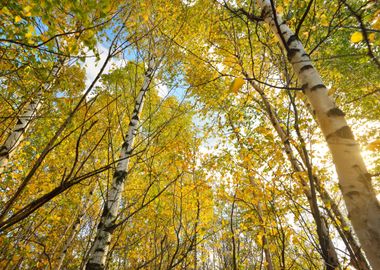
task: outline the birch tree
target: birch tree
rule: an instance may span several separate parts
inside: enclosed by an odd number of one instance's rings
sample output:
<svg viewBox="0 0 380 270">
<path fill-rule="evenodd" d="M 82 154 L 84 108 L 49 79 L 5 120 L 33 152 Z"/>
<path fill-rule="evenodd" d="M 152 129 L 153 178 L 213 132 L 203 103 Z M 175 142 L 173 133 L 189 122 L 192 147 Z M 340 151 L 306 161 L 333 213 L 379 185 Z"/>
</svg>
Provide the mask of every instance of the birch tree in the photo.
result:
<svg viewBox="0 0 380 270">
<path fill-rule="evenodd" d="M 5 6 L 0 16 L 4 23 L 1 27 L 7 28 L 0 40 L 2 47 L 2 55 L 10 75 L 14 72 L 20 75 L 19 70 L 23 71 L 31 64 L 35 69 L 37 65 L 46 65 L 49 58 L 54 58 L 53 65 L 45 81 L 41 81 L 32 98 L 24 105 L 20 114 L 16 116 L 16 123 L 7 131 L 8 135 L 0 147 L 0 174 L 8 163 L 11 156 L 22 140 L 25 133 L 38 114 L 42 106 L 44 93 L 49 92 L 59 78 L 61 71 L 68 63 L 72 56 L 79 55 L 85 59 L 84 49 L 90 49 L 98 55 L 95 47 L 96 41 L 95 30 L 100 31 L 102 25 L 107 23 L 108 15 L 102 13 L 98 18 L 94 17 L 91 21 L 89 14 L 98 12 L 98 7 L 94 5 L 84 8 L 79 8 L 73 3 L 60 6 L 53 4 L 39 8 L 36 2 L 32 1 L 28 3 L 12 3 L 9 9 Z M 68 13 L 80 15 L 84 12 L 88 14 L 80 20 L 77 16 L 67 16 Z M 105 8 L 110 8 L 110 15 L 114 12 L 108 3 L 97 3 Z M 45 21 L 47 17 L 46 13 L 55 15 L 50 18 L 49 22 Z"/>
<path fill-rule="evenodd" d="M 148 65 L 144 75 L 144 82 L 136 98 L 133 112 L 132 113 L 126 136 L 120 152 L 119 160 L 116 166 L 110 190 L 104 204 L 104 208 L 93 245 L 90 254 L 89 262 L 86 265 L 86 269 L 104 269 L 114 226 L 118 215 L 121 199 L 121 195 L 128 176 L 128 169 L 129 159 L 133 151 L 133 143 L 137 134 L 140 120 L 140 115 L 143 108 L 144 98 L 153 79 L 154 73 L 157 68 L 157 60 L 154 56 L 150 56 Z"/>
<path fill-rule="evenodd" d="M 380 268 L 380 206 L 371 183 L 371 177 L 367 170 L 360 153 L 360 149 L 345 119 L 344 114 L 334 103 L 328 95 L 327 90 L 318 72 L 313 66 L 310 58 L 305 51 L 300 41 L 283 20 L 276 14 L 273 2 L 269 1 L 256 1 L 261 9 L 265 22 L 269 24 L 272 31 L 281 41 L 281 45 L 287 50 L 289 60 L 297 74 L 303 89 L 313 109 L 321 129 L 325 137 L 333 158 L 340 182 L 340 186 L 352 224 L 363 248 L 373 268 Z"/>
<path fill-rule="evenodd" d="M 26 131 L 38 114 L 43 102 L 43 94 L 49 91 L 54 85 L 56 81 L 59 77 L 59 73 L 65 65 L 65 61 L 63 60 L 55 64 L 54 64 L 47 81 L 42 84 L 37 92 L 36 97 L 31 100 L 25 107 L 24 111 L 17 117 L 17 122 L 10 132 L 7 138 L 3 144 L 0 148 L 0 175 L 4 168 L 7 164 L 13 153 L 18 147 L 21 142 Z"/>
</svg>

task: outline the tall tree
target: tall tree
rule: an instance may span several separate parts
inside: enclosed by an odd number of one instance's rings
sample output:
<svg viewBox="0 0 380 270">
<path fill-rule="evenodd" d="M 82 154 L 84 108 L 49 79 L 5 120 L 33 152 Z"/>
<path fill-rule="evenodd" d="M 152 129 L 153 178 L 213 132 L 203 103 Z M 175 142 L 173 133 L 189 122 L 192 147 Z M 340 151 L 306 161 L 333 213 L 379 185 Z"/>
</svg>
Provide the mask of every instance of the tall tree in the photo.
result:
<svg viewBox="0 0 380 270">
<path fill-rule="evenodd" d="M 380 206 L 371 182 L 371 176 L 368 172 L 360 153 L 360 149 L 358 144 L 355 140 L 354 136 L 344 117 L 345 114 L 339 109 L 328 95 L 327 87 L 323 83 L 321 77 L 312 64 L 311 60 L 298 38 L 290 29 L 280 16 L 277 15 L 273 1 L 268 0 L 264 1 L 259 0 L 257 2 L 261 9 L 265 22 L 269 24 L 272 31 L 279 39 L 281 45 L 286 50 L 289 60 L 297 74 L 305 94 L 313 108 L 316 117 L 330 149 L 338 175 L 341 189 L 352 224 L 363 248 L 373 268 L 380 268 Z"/>
<path fill-rule="evenodd" d="M 42 84 L 37 92 L 37 97 L 32 99 L 25 107 L 24 111 L 17 117 L 17 121 L 16 125 L 12 128 L 7 138 L 4 142 L 0 147 L 0 174 L 4 168 L 7 164 L 10 158 L 12 153 L 15 151 L 22 140 L 24 135 L 28 128 L 36 117 L 42 105 L 42 101 L 43 93 L 49 91 L 52 87 L 59 76 L 59 73 L 65 64 L 63 60 L 55 64 L 54 65 L 47 79 L 47 82 L 43 83 Z"/>
<path fill-rule="evenodd" d="M 111 187 L 105 202 L 103 211 L 89 260 L 86 265 L 86 269 L 104 269 L 114 226 L 118 215 L 124 183 L 127 180 L 129 160 L 133 152 L 133 143 L 137 134 L 140 119 L 140 115 L 142 111 L 144 102 L 144 98 L 153 79 L 154 74 L 158 66 L 158 60 L 155 55 L 150 55 L 150 57 L 147 68 L 144 74 L 144 82 L 136 98 L 134 108 L 125 138 L 124 142 L 120 151 L 119 161 L 117 163 L 112 182 Z"/>
</svg>

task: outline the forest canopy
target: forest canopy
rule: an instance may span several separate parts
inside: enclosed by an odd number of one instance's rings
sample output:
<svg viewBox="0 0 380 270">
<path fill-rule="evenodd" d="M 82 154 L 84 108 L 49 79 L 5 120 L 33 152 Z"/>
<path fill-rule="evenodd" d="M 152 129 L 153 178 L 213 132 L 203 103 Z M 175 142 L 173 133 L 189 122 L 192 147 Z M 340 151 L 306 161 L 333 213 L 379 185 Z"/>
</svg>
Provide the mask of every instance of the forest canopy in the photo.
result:
<svg viewBox="0 0 380 270">
<path fill-rule="evenodd" d="M 38 0 L 3 0 L 0 7 L 0 269 L 83 269 L 90 270 L 143 269 L 256 270 L 341 269 L 376 270 L 380 268 L 380 3 L 373 0 L 137 0 Z"/>
</svg>

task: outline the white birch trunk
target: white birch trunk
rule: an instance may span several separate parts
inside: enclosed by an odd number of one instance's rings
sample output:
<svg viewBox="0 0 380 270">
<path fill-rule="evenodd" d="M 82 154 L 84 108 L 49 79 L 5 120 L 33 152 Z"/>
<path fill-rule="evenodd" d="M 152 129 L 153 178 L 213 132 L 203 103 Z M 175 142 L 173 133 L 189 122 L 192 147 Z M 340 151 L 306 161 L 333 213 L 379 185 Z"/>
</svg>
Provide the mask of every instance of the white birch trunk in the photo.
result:
<svg viewBox="0 0 380 270">
<path fill-rule="evenodd" d="M 49 90 L 53 86 L 60 71 L 63 65 L 62 63 L 61 63 L 54 66 L 51 73 L 53 77 L 51 81 L 41 85 L 36 97 L 27 104 L 25 109 L 22 114 L 17 117 L 17 123 L 12 129 L 9 135 L 5 141 L 0 147 L 0 174 L 3 172 L 4 168 L 8 163 L 11 156 L 17 148 L 21 142 L 25 133 L 29 127 L 31 122 L 35 119 L 38 112 L 42 106 L 42 97 L 43 93 Z"/>
<path fill-rule="evenodd" d="M 359 145 L 355 140 L 354 136 L 344 117 L 344 113 L 339 109 L 328 95 L 327 90 L 318 72 L 314 67 L 302 44 L 282 19 L 278 16 L 273 15 L 271 4 L 270 0 L 257 0 L 258 5 L 261 7 L 264 19 L 269 25 L 274 34 L 282 41 L 281 35 L 283 37 L 286 44 L 280 43 L 288 51 L 288 58 L 298 76 L 307 97 L 313 109 L 320 127 L 325 137 L 332 155 L 333 159 L 339 179 L 340 188 L 342 192 L 351 222 L 369 261 L 373 269 L 380 269 L 380 206 L 371 182 L 371 177 L 367 170 L 361 155 Z M 275 17 L 277 20 L 279 31 L 275 22 Z"/>
<path fill-rule="evenodd" d="M 98 226 L 97 233 L 92 248 L 91 248 L 89 260 L 86 265 L 86 270 L 95 270 L 104 269 L 115 223 L 118 215 L 122 192 L 123 192 L 125 179 L 127 178 L 127 173 L 130 155 L 132 154 L 133 148 L 133 143 L 136 136 L 139 122 L 139 116 L 143 107 L 144 97 L 148 90 L 154 73 L 153 64 L 153 60 L 151 60 L 145 75 L 143 85 L 138 94 L 135 101 L 135 107 L 131 117 L 128 130 L 127 135 L 121 149 L 119 160 L 115 171 L 113 177 L 111 188 L 104 206 L 100 222 Z"/>
<path fill-rule="evenodd" d="M 353 237 L 353 233 L 350 227 L 347 223 L 342 214 L 338 206 L 335 202 L 331 197 L 325 188 L 321 186 L 317 177 L 315 177 L 316 186 L 321 196 L 321 198 L 330 213 L 329 212 L 330 219 L 339 221 L 340 225 L 335 221 L 335 226 L 338 231 L 341 235 L 341 237 L 346 239 L 347 243 L 344 241 L 346 245 L 346 248 L 350 255 L 351 264 L 357 269 L 364 270 L 370 270 L 370 268 L 359 245 L 358 246 L 357 240 Z M 328 208 L 328 204 L 330 204 L 331 209 Z M 345 228 L 350 228 L 349 231 Z"/>
</svg>

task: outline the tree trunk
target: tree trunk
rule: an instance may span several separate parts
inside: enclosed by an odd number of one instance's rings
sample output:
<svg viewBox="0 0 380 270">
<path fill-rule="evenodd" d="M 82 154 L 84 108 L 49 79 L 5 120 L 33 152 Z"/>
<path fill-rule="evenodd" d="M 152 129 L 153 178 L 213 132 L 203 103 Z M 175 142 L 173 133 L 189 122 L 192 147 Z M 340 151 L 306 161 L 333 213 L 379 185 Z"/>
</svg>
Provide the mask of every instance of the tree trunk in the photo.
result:
<svg viewBox="0 0 380 270">
<path fill-rule="evenodd" d="M 273 260 L 272 259 L 272 255 L 268 247 L 268 242 L 266 237 L 267 231 L 266 233 L 266 228 L 261 224 L 264 224 L 262 206 L 260 200 L 255 208 L 256 212 L 257 210 L 258 217 L 260 224 L 258 225 L 261 230 L 263 231 L 262 242 L 263 250 L 265 255 L 266 265 L 266 269 L 269 270 L 273 270 L 274 268 Z M 241 137 L 239 133 L 236 129 L 233 122 L 230 117 L 230 115 L 227 111 L 227 119 L 232 129 L 232 130 L 236 137 L 236 139 L 239 145 L 243 150 L 244 146 L 241 140 Z M 244 162 L 241 166 L 247 171 L 248 177 L 251 185 L 256 186 L 254 187 L 258 188 L 256 184 L 255 183 L 254 177 L 250 175 L 250 171 L 249 167 L 245 165 L 245 163 Z"/>
<path fill-rule="evenodd" d="M 235 235 L 234 226 L 233 222 L 235 205 L 236 199 L 236 193 L 235 191 L 233 201 L 231 206 L 230 217 L 230 230 L 231 234 L 232 252 L 232 262 L 231 260 L 232 268 L 233 270 L 237 270 L 238 268 L 237 258 L 236 249 L 236 242 Z"/>
<path fill-rule="evenodd" d="M 4 168 L 8 163 L 11 156 L 17 148 L 21 142 L 25 133 L 29 127 L 31 122 L 35 119 L 38 112 L 42 106 L 42 97 L 43 93 L 49 90 L 54 84 L 64 64 L 63 60 L 62 62 L 55 65 L 53 67 L 51 74 L 53 77 L 52 81 L 47 82 L 43 85 L 41 85 L 36 97 L 29 102 L 26 106 L 25 110 L 17 118 L 17 123 L 12 129 L 9 135 L 5 141 L 0 147 L 0 174 L 3 172 Z"/>
<path fill-rule="evenodd" d="M 63 262 L 67 253 L 67 251 L 71 245 L 75 237 L 79 231 L 82 218 L 85 214 L 88 209 L 89 206 L 91 201 L 89 196 L 81 208 L 75 218 L 73 222 L 70 226 L 72 228 L 70 233 L 61 249 L 59 253 L 59 256 L 57 262 L 56 270 L 60 270 L 62 268 Z M 89 195 L 91 196 L 93 192 L 94 188 L 92 188 Z"/>
<path fill-rule="evenodd" d="M 322 219 L 318 206 L 315 195 L 311 192 L 306 180 L 302 177 L 300 177 L 301 184 L 303 188 L 304 193 L 309 203 L 311 212 L 317 228 L 317 232 L 318 238 L 322 253 L 322 256 L 325 262 L 326 269 L 335 269 L 339 266 L 339 262 L 335 248 L 332 242 L 328 232 L 327 227 L 325 223 Z M 286 133 L 281 126 L 275 112 L 262 89 L 251 80 L 249 80 L 251 85 L 260 95 L 264 105 L 264 109 L 266 112 L 268 117 L 284 146 L 285 152 L 295 172 L 303 172 L 304 170 L 295 156 L 291 147 L 290 143 L 289 138 Z M 247 73 L 243 69 L 243 73 L 246 78 L 249 77 Z"/>
<path fill-rule="evenodd" d="M 143 107 L 144 97 L 148 90 L 154 74 L 153 63 L 153 59 L 150 59 L 148 68 L 145 73 L 143 85 L 138 94 L 135 101 L 135 107 L 130 119 L 128 131 L 122 146 L 118 162 L 113 177 L 111 188 L 104 206 L 103 211 L 94 242 L 90 254 L 89 260 L 86 265 L 86 270 L 95 270 L 104 269 L 107 255 L 111 241 L 112 235 L 118 214 L 125 180 L 127 178 L 127 174 L 129 159 L 133 150 L 133 143 L 136 136 L 141 112 Z"/>
<path fill-rule="evenodd" d="M 336 221 L 335 224 L 336 228 L 346 245 L 347 250 L 350 254 L 351 263 L 356 269 L 363 270 L 371 270 L 364 256 L 360 247 L 357 242 L 353 236 L 352 231 L 349 225 L 344 218 L 338 206 L 324 187 L 321 186 L 317 177 L 315 177 L 316 188 L 320 194 L 322 200 L 326 207 L 328 212 L 331 219 L 339 221 L 339 225 Z"/>
<path fill-rule="evenodd" d="M 300 181 L 303 188 L 304 193 L 308 201 L 312 215 L 316 225 L 319 242 L 322 251 L 322 255 L 326 265 L 326 269 L 335 269 L 339 264 L 337 254 L 330 237 L 325 223 L 323 222 L 317 203 L 316 199 L 312 194 L 306 180 L 302 177 L 300 177 Z M 288 137 L 278 121 L 277 117 L 266 96 L 261 90 L 259 95 L 261 95 L 269 118 L 273 126 L 281 140 L 284 146 L 285 151 L 294 171 L 297 172 L 304 172 L 304 169 L 300 165 L 299 161 L 295 156 L 291 147 Z M 250 84 L 253 84 L 252 80 Z"/>
<path fill-rule="evenodd" d="M 289 60 L 298 76 L 307 97 L 315 113 L 319 125 L 326 139 L 335 165 L 339 180 L 340 188 L 342 192 L 351 222 L 362 246 L 373 269 L 380 269 L 380 206 L 371 182 L 371 177 L 367 170 L 361 155 L 359 145 L 356 141 L 352 132 L 345 119 L 344 114 L 334 103 L 332 99 L 328 96 L 327 89 L 317 71 L 313 66 L 311 61 L 302 44 L 298 38 L 281 18 L 273 13 L 273 8 L 270 0 L 258 0 L 257 3 L 261 7 L 263 16 L 266 23 L 268 23 L 274 34 L 282 41 L 281 44 L 287 51 Z"/>
</svg>

